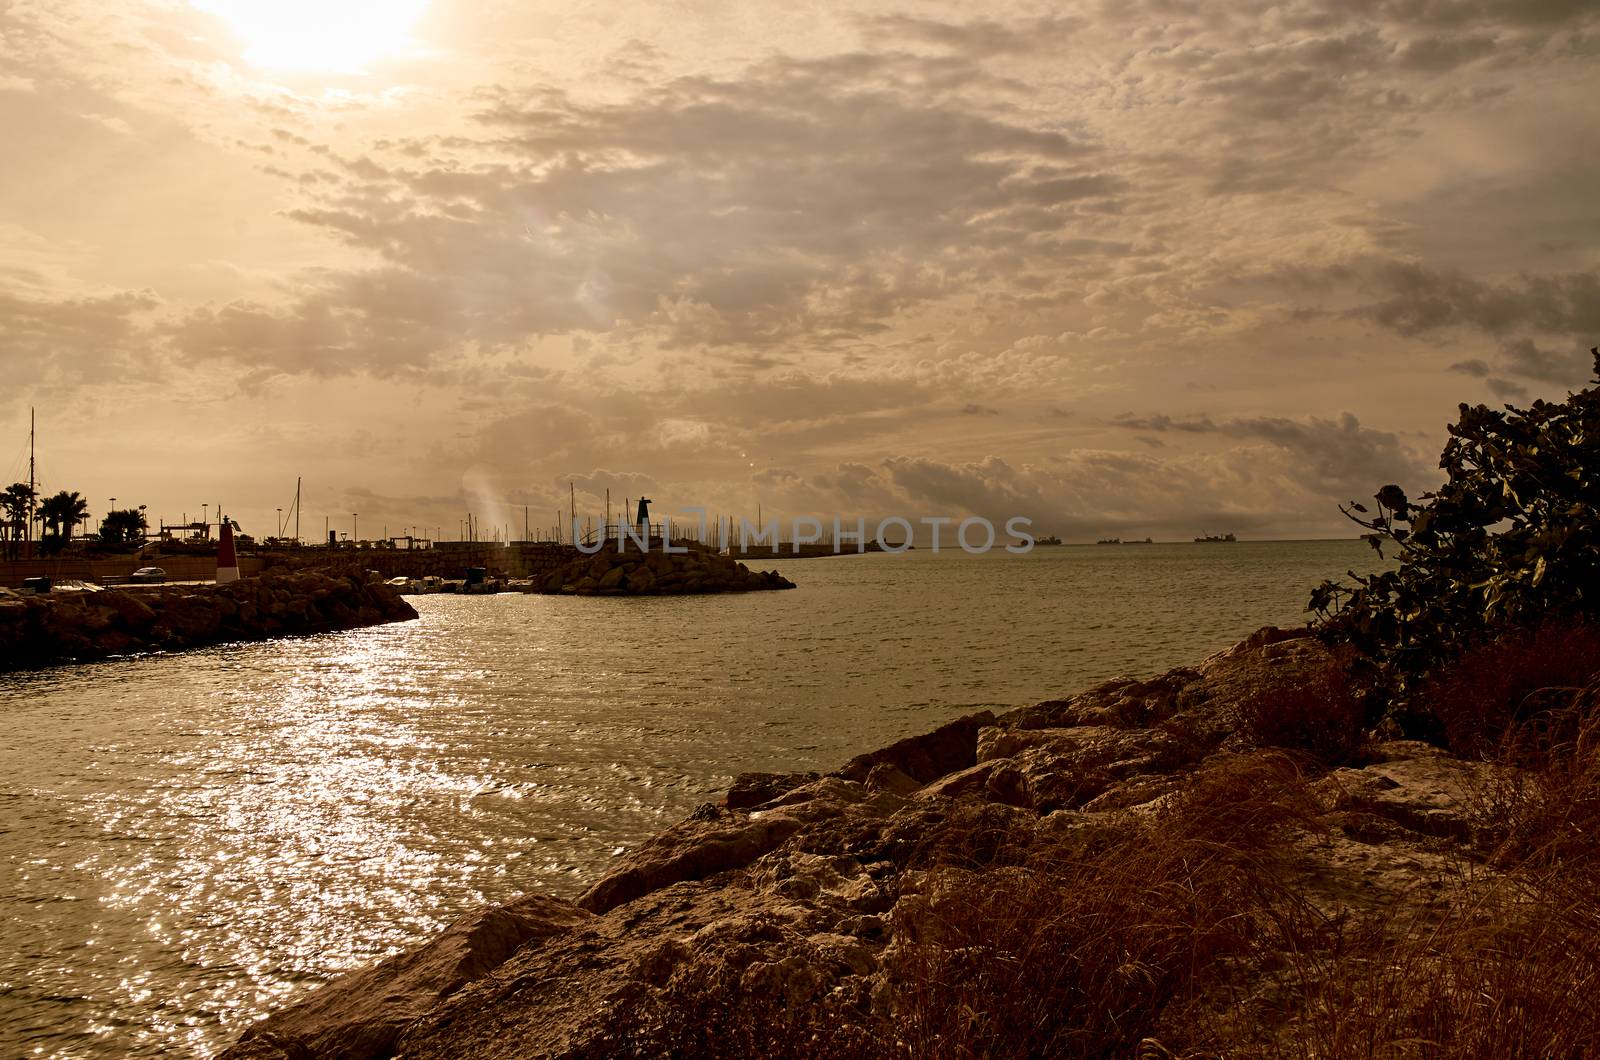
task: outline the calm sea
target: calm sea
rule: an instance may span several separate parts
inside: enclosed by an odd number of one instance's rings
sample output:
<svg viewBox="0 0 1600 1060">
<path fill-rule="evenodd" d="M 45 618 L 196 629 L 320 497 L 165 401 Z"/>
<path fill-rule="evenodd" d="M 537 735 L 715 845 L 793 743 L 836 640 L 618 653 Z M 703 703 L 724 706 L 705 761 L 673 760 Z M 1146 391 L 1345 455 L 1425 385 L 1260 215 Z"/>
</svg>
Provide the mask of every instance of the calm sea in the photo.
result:
<svg viewBox="0 0 1600 1060">
<path fill-rule="evenodd" d="M 621 852 L 720 793 L 738 771 L 834 768 L 852 756 L 982 707 L 1003 708 L 1071 693 L 1116 674 L 1146 675 L 1194 661 L 1266 623 L 1297 624 L 1310 585 L 1370 561 L 1365 544 L 1349 541 L 1039 548 L 1027 556 L 913 553 L 774 563 L 801 585 L 797 591 L 740 596 L 626 600 L 521 596 L 416 598 L 421 621 L 354 632 L 0 676 L 0 1056 L 204 1056 L 227 1044 L 251 1018 L 347 969 L 416 943 L 467 909 L 533 890 L 576 896 Z"/>
</svg>

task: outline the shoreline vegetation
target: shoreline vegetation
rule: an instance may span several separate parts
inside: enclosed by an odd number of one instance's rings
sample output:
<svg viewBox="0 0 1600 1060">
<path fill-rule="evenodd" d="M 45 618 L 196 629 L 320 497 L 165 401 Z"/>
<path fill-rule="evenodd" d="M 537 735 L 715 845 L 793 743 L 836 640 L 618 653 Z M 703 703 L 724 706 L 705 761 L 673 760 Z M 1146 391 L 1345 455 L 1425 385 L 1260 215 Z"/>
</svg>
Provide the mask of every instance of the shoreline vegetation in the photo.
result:
<svg viewBox="0 0 1600 1060">
<path fill-rule="evenodd" d="M 1117 679 L 1067 699 L 968 717 L 860 757 L 827 774 L 742 774 L 724 796 L 630 851 L 576 900 L 536 895 L 462 918 L 425 946 L 342 978 L 247 1029 L 224 1057 L 777 1057 L 1582 1056 L 1600 1051 L 1600 909 L 1600 629 L 1600 389 L 1524 409 L 1463 405 L 1440 462 L 1447 483 L 1414 503 L 1397 484 L 1348 509 L 1375 549 L 1399 551 L 1391 569 L 1316 588 L 1309 629 L 1265 629 L 1202 662 L 1147 680 Z"/>
</svg>

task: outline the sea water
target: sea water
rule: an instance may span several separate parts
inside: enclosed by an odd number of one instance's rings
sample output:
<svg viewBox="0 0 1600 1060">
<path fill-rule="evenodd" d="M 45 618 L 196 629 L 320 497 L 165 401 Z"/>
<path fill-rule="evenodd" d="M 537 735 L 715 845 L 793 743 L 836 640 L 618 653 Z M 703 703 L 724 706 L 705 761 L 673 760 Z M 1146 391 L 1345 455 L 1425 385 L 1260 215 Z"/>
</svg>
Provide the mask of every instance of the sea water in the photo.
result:
<svg viewBox="0 0 1600 1060">
<path fill-rule="evenodd" d="M 464 911 L 531 891 L 575 897 L 627 849 L 721 793 L 738 772 L 834 769 L 852 756 L 971 712 L 1065 696 L 1113 675 L 1150 675 L 1195 661 L 1265 624 L 1299 625 L 1310 586 L 1371 562 L 1360 541 L 1041 547 L 1024 556 L 924 551 L 769 563 L 800 584 L 795 591 L 680 598 L 418 597 L 420 620 L 359 631 L 0 675 L 0 1056 L 205 1056 L 225 1046 L 254 1018 L 343 972 L 420 942 Z"/>
</svg>

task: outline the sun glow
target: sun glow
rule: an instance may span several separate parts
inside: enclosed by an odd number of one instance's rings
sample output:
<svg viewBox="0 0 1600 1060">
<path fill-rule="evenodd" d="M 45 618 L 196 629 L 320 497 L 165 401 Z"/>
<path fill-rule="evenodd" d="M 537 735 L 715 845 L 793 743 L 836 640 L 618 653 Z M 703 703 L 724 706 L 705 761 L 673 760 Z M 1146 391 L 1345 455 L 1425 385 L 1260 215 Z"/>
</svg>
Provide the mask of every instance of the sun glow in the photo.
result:
<svg viewBox="0 0 1600 1060">
<path fill-rule="evenodd" d="M 267 69 L 353 73 L 364 72 L 370 63 L 405 51 L 411 42 L 410 31 L 427 7 L 427 0 L 190 0 L 194 7 L 222 18 L 244 45 L 243 60 L 254 66 Z"/>
</svg>

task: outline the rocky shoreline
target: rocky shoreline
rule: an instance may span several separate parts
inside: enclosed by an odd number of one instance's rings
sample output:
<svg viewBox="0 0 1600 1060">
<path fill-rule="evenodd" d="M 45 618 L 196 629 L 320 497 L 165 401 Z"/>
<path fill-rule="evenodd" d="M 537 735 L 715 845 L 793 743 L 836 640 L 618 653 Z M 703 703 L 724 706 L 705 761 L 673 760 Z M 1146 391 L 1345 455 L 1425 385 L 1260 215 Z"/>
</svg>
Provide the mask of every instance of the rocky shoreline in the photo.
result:
<svg viewBox="0 0 1600 1060">
<path fill-rule="evenodd" d="M 248 1029 L 224 1057 L 587 1057 L 685 1055 L 1133 1055 L 1161 1057 L 1202 1037 L 1220 1054 L 1292 1053 L 1317 1024 L 1320 1001 L 1351 975 L 1335 939 L 1386 937 L 1399 924 L 1439 924 L 1458 909 L 1479 908 L 1502 874 L 1474 846 L 1491 824 L 1484 809 L 1504 770 L 1410 741 L 1329 742 L 1323 727 L 1345 710 L 1338 661 L 1306 632 L 1266 629 L 1197 665 L 1144 681 L 1116 680 L 1073 697 L 995 715 L 983 712 L 857 758 L 829 774 L 741 775 L 726 796 L 621 857 L 608 873 L 574 901 L 536 895 L 464 917 L 427 945 L 336 981 Z M 1285 729 L 1285 709 L 1306 723 Z"/>
<path fill-rule="evenodd" d="M 389 587 L 353 576 L 310 571 L 252 577 L 221 585 L 161 586 L 25 596 L 9 593 L 0 599 L 0 671 L 150 652 L 184 650 L 233 641 L 248 641 L 349 629 L 416 618 L 416 610 Z"/>
</svg>

